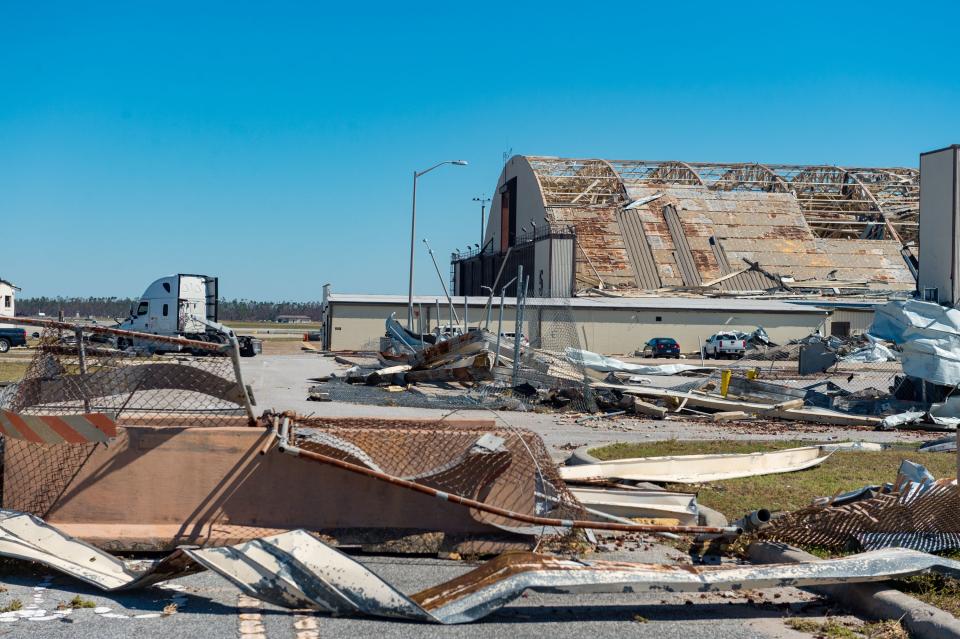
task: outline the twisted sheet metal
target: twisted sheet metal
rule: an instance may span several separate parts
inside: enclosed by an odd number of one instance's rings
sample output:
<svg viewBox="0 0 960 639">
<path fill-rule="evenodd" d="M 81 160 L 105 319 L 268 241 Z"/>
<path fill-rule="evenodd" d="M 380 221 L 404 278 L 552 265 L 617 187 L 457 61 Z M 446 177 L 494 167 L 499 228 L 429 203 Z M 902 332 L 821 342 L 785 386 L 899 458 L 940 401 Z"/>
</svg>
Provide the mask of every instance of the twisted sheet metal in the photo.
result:
<svg viewBox="0 0 960 639">
<path fill-rule="evenodd" d="M 924 491 L 908 490 L 899 493 L 881 494 L 872 498 L 841 505 L 811 506 L 788 514 L 774 520 L 771 526 L 758 534 L 761 538 L 794 544 L 822 546 L 828 548 L 842 548 L 858 544 L 866 548 L 884 548 L 896 546 L 921 550 L 940 550 L 959 547 L 960 535 L 960 490 L 954 480 L 939 480 Z"/>
<path fill-rule="evenodd" d="M 183 547 L 142 573 L 130 570 L 119 559 L 66 535 L 35 517 L 0 509 L 0 556 L 38 562 L 107 591 L 132 590 L 194 573 L 204 568 L 219 574 L 249 596 L 291 609 L 312 609 L 337 614 L 360 614 L 374 617 L 449 624 L 474 622 L 500 609 L 528 590 L 553 593 L 610 593 L 629 596 L 638 592 L 699 592 L 880 581 L 933 571 L 960 576 L 960 562 L 915 551 L 896 549 L 806 563 L 730 566 L 661 565 L 577 560 L 531 553 L 507 553 L 455 579 L 408 596 L 355 560 L 300 530 L 256 539 L 239 545 L 204 549 Z"/>
</svg>

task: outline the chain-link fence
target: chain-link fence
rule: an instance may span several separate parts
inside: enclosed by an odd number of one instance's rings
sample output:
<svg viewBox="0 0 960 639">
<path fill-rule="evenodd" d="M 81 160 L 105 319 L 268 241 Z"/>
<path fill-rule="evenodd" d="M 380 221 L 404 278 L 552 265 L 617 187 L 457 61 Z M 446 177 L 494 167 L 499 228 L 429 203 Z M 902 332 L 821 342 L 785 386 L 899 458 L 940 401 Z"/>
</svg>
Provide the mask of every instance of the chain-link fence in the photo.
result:
<svg viewBox="0 0 960 639">
<path fill-rule="evenodd" d="M 160 425 L 181 423 L 196 426 L 248 424 L 252 415 L 247 390 L 238 377 L 235 357 L 230 357 L 231 344 L 202 343 L 89 326 L 33 321 L 43 327 L 34 355 L 22 379 L 4 389 L 0 399 L 0 410 L 6 411 L 7 420 L 33 415 L 52 416 L 102 414 L 119 424 Z M 3 449 L 3 506 L 44 516 L 101 443 L 78 441 L 78 434 L 71 434 L 72 444 L 62 439 L 63 424 L 53 420 L 49 429 L 43 421 L 31 430 L 21 424 L 20 437 L 0 437 Z"/>
<path fill-rule="evenodd" d="M 596 410 L 596 405 L 590 385 L 593 380 L 589 377 L 582 362 L 573 362 L 565 355 L 571 350 L 582 351 L 579 328 L 567 298 L 537 299 L 537 305 L 526 309 L 525 320 L 531 348 L 527 357 L 522 358 L 518 377 L 535 385 L 553 382 L 570 396 L 571 407 L 581 412 L 592 412 Z"/>
<path fill-rule="evenodd" d="M 437 421 L 310 417 L 296 416 L 293 420 L 292 441 L 298 448 L 334 458 L 384 474 L 520 514 L 569 520 L 585 518 L 586 513 L 561 478 L 540 437 L 531 431 L 510 426 L 499 417 L 494 428 L 485 419 L 476 423 L 452 423 L 443 418 Z M 510 518 L 470 508 L 472 518 L 507 532 L 538 536 L 548 532 L 540 527 L 531 527 Z M 425 550 L 430 551 L 433 541 L 424 537 Z"/>
<path fill-rule="evenodd" d="M 867 397 L 879 397 L 894 393 L 903 376 L 902 365 L 895 350 L 890 349 L 888 357 L 882 357 L 886 350 L 879 350 L 868 357 L 856 357 L 857 351 L 861 352 L 870 347 L 857 340 L 835 341 L 813 339 L 813 344 L 799 343 L 748 349 L 744 357 L 732 366 L 743 370 L 758 369 L 762 378 L 781 381 L 795 386 L 826 385 L 842 392 Z M 801 351 L 806 349 L 812 353 L 811 357 L 822 363 L 822 368 L 815 365 L 801 367 Z"/>
</svg>

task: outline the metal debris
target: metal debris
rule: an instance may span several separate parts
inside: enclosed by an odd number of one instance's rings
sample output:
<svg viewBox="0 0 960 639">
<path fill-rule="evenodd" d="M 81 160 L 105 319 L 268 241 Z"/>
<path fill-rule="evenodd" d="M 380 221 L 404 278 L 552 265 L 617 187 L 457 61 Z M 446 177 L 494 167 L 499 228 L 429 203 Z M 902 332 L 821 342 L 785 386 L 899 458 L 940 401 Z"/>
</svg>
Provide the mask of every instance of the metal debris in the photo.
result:
<svg viewBox="0 0 960 639">
<path fill-rule="evenodd" d="M 798 471 L 818 465 L 827 459 L 832 453 L 823 451 L 818 445 L 763 453 L 672 456 L 614 460 L 574 466 L 564 466 L 560 468 L 561 477 L 568 482 L 587 481 L 612 478 L 639 481 L 678 483 L 699 483 L 744 477 Z"/>
<path fill-rule="evenodd" d="M 960 576 L 960 562 L 910 550 L 888 550 L 817 562 L 752 566 L 712 566 L 666 565 L 576 560 L 532 553 L 510 553 L 502 555 L 459 577 L 408 596 L 353 559 L 300 530 L 256 539 L 233 546 L 206 549 L 182 548 L 141 574 L 128 570 L 120 560 L 65 535 L 35 517 L 9 511 L 0 511 L 0 556 L 36 561 L 107 591 L 137 589 L 195 572 L 202 566 L 224 577 L 247 595 L 285 608 L 318 610 L 336 614 L 361 614 L 374 617 L 451 624 L 475 622 L 495 612 L 528 590 L 553 593 L 602 592 L 627 595 L 639 592 L 701 592 L 878 581 L 932 571 Z"/>
<path fill-rule="evenodd" d="M 960 548 L 960 511 L 956 508 L 960 495 L 956 479 L 935 480 L 924 467 L 904 460 L 892 490 L 878 493 L 872 490 L 861 490 L 841 495 L 835 500 L 817 500 L 813 505 L 778 517 L 762 534 L 762 538 L 794 544 L 822 546 L 828 548 L 845 548 L 853 541 L 866 549 L 898 547 L 929 551 Z"/>
</svg>

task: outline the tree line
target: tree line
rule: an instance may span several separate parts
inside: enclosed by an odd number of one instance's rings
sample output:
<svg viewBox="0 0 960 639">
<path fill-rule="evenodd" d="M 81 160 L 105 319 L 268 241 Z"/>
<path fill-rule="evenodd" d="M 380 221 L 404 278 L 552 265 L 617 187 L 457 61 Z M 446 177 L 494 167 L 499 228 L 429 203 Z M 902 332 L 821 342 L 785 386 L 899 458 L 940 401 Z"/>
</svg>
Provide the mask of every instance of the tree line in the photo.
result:
<svg viewBox="0 0 960 639">
<path fill-rule="evenodd" d="M 16 298 L 16 315 L 35 316 L 41 312 L 50 317 L 56 317 L 62 309 L 64 317 L 93 317 L 126 318 L 138 300 L 133 298 L 103 297 L 35 297 L 31 298 Z M 219 303 L 219 319 L 226 321 L 274 321 L 278 315 L 305 315 L 318 322 L 321 318 L 322 302 L 294 302 L 290 301 L 272 302 L 249 300 L 231 300 L 221 299 Z"/>
</svg>

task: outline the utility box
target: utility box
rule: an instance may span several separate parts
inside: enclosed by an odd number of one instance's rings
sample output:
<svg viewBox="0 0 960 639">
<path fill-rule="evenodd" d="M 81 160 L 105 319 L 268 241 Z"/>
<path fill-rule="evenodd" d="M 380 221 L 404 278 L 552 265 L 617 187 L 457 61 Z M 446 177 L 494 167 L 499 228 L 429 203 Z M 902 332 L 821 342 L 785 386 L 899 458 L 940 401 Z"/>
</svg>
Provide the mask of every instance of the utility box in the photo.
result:
<svg viewBox="0 0 960 639">
<path fill-rule="evenodd" d="M 919 267 L 918 292 L 921 299 L 953 307 L 960 301 L 960 235 L 960 193 L 957 188 L 960 183 L 960 145 L 953 145 L 946 148 L 921 154 L 920 161 Z"/>
</svg>

